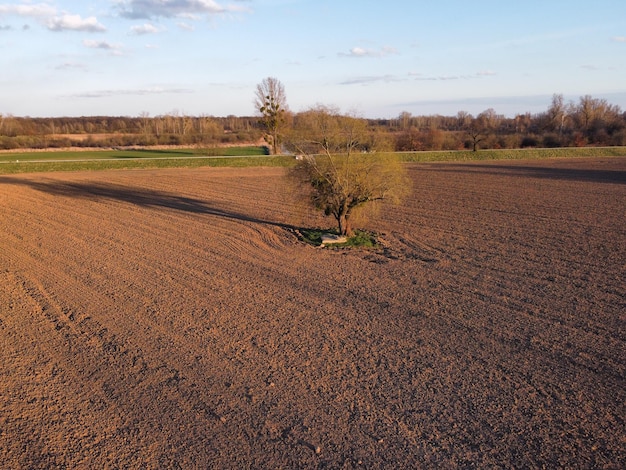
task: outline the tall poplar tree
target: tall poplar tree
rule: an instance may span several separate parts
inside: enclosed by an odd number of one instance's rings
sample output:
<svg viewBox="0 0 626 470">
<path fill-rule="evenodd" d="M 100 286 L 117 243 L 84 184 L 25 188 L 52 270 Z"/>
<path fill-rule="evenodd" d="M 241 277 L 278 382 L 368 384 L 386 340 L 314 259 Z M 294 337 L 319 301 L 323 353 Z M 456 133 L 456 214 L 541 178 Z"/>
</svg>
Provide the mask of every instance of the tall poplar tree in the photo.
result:
<svg viewBox="0 0 626 470">
<path fill-rule="evenodd" d="M 278 154 L 280 149 L 281 137 L 281 132 L 285 122 L 285 114 L 287 110 L 287 105 L 285 92 L 283 84 L 277 79 L 273 77 L 267 77 L 260 83 L 257 86 L 255 94 L 255 106 L 261 115 L 261 122 L 266 132 L 266 140 L 271 146 L 273 154 Z"/>
</svg>

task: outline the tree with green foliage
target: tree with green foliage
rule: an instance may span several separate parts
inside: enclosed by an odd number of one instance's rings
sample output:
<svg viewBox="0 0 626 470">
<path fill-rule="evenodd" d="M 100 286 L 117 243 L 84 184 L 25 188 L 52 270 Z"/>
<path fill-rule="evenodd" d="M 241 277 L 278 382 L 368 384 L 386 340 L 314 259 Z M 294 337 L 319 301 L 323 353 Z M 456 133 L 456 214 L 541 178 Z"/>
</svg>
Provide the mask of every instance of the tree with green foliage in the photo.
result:
<svg viewBox="0 0 626 470">
<path fill-rule="evenodd" d="M 304 195 L 315 208 L 319 209 L 336 220 L 339 234 L 349 236 L 353 234 L 352 222 L 355 214 L 360 213 L 362 208 L 376 201 L 387 200 L 397 202 L 408 192 L 409 183 L 404 166 L 395 154 L 387 153 L 365 152 L 364 147 L 370 141 L 366 121 L 352 116 L 341 115 L 336 109 L 319 106 L 309 111 L 299 114 L 294 121 L 294 129 L 290 141 L 291 148 L 299 154 L 299 161 L 291 173 L 297 181 L 310 189 Z"/>
<path fill-rule="evenodd" d="M 285 122 L 285 113 L 288 111 L 285 92 L 283 84 L 277 79 L 272 77 L 268 77 L 258 84 L 255 93 L 255 103 L 256 109 L 261 113 L 261 123 L 267 133 L 266 140 L 271 146 L 273 154 L 278 154 L 280 149 L 281 137 L 281 132 Z"/>
</svg>

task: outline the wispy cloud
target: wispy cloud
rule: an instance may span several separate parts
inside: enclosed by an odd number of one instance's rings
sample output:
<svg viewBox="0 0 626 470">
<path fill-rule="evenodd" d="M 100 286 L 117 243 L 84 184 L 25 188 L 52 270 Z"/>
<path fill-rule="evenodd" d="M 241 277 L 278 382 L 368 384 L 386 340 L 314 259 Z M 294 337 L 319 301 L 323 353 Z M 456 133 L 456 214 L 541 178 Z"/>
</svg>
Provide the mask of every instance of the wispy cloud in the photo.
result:
<svg viewBox="0 0 626 470">
<path fill-rule="evenodd" d="M 467 80 L 485 77 L 496 76 L 497 74 L 496 72 L 489 70 L 480 71 L 473 74 L 451 75 L 439 75 L 435 76 L 425 75 L 421 73 L 415 72 L 409 72 L 409 76 L 414 78 L 414 80 L 421 81 L 446 81 L 463 80 Z"/>
<path fill-rule="evenodd" d="M 416 77 L 415 80 L 420 81 L 447 81 L 467 79 L 471 78 L 471 76 L 463 75 L 443 75 L 439 76 L 434 76 Z"/>
<path fill-rule="evenodd" d="M 121 16 L 132 19 L 148 19 L 161 17 L 170 18 L 178 17 L 181 18 L 194 18 L 198 15 L 212 15 L 221 14 L 229 12 L 239 12 L 250 11 L 248 7 L 232 4 L 223 5 L 213 0 L 123 0 L 119 2 L 119 8 Z"/>
<path fill-rule="evenodd" d="M 188 31 L 191 32 L 195 30 L 195 29 L 194 25 L 188 23 L 182 22 L 178 22 L 180 23 L 177 23 L 178 28 L 184 31 Z"/>
<path fill-rule="evenodd" d="M 380 49 L 370 49 L 359 47 L 353 47 L 348 53 L 340 52 L 338 55 L 342 57 L 361 58 L 378 58 L 393 55 L 398 53 L 395 48 L 386 46 Z"/>
<path fill-rule="evenodd" d="M 551 95 L 530 95 L 526 96 L 512 95 L 505 96 L 488 96 L 471 98 L 441 99 L 410 101 L 394 104 L 395 108 L 401 110 L 411 109 L 412 107 L 429 108 L 434 108 L 438 110 L 433 113 L 453 116 L 461 110 L 472 113 L 477 114 L 487 109 L 495 107 L 499 112 L 504 111 L 505 115 L 512 117 L 521 112 L 542 112 L 550 103 Z"/>
<path fill-rule="evenodd" d="M 626 36 L 615 36 L 610 39 L 614 42 L 622 43 L 626 43 Z"/>
<path fill-rule="evenodd" d="M 27 5 L 23 4 L 19 5 L 14 4 L 10 5 L 0 5 L 0 15 L 14 15 L 39 19 L 44 19 L 53 16 L 57 13 L 56 9 L 50 5 L 43 3 L 33 5 Z"/>
<path fill-rule="evenodd" d="M 137 35 L 156 34 L 164 31 L 163 29 L 156 26 L 150 23 L 145 23 L 142 25 L 136 25 L 131 27 L 130 30 L 131 34 Z"/>
<path fill-rule="evenodd" d="M 75 15 L 64 12 L 60 15 L 55 7 L 47 3 L 41 3 L 37 4 L 20 4 L 0 5 L 0 16 L 16 16 L 34 19 L 43 24 L 51 31 L 63 31 L 68 30 L 72 31 L 93 32 L 102 32 L 106 31 L 106 27 L 98 21 L 96 17 L 91 16 L 87 18 L 83 18 L 79 15 Z"/>
<path fill-rule="evenodd" d="M 129 89 L 107 90 L 100 90 L 76 94 L 69 96 L 72 98 L 102 98 L 118 96 L 141 96 L 150 95 L 173 94 L 184 94 L 193 93 L 193 90 L 181 88 L 165 88 L 156 86 L 140 89 Z"/>
<path fill-rule="evenodd" d="M 123 51 L 122 50 L 122 46 L 118 44 L 112 44 L 106 41 L 88 40 L 83 40 L 83 45 L 88 48 L 105 50 L 110 52 L 114 55 L 122 55 Z"/>
<path fill-rule="evenodd" d="M 97 18 L 92 16 L 84 19 L 79 15 L 64 14 L 64 15 L 52 17 L 46 22 L 46 26 L 52 31 L 64 31 L 66 30 L 88 32 L 102 32 L 106 31 L 105 26 L 98 22 Z"/>
<path fill-rule="evenodd" d="M 59 65 L 54 68 L 57 70 L 86 70 L 86 69 L 85 65 L 79 63 L 67 62 L 63 62 L 65 63 Z"/>
<path fill-rule="evenodd" d="M 402 81 L 402 79 L 392 75 L 385 75 L 381 76 L 364 76 L 351 78 L 346 80 L 339 83 L 341 85 L 364 85 L 372 83 L 380 82 L 384 82 L 386 83 Z"/>
</svg>

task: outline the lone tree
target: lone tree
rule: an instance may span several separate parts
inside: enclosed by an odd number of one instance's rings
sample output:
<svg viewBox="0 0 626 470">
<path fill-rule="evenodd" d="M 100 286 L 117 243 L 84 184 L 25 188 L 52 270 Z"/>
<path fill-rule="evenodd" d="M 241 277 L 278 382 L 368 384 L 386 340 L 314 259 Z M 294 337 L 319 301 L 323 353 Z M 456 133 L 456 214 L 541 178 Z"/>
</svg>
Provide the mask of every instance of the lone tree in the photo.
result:
<svg viewBox="0 0 626 470">
<path fill-rule="evenodd" d="M 471 122 L 466 128 L 466 133 L 470 140 L 472 147 L 472 151 L 477 152 L 479 143 L 485 140 L 486 136 L 484 132 L 484 128 L 479 120 L 473 118 Z"/>
<path fill-rule="evenodd" d="M 339 114 L 337 110 L 327 107 L 319 106 L 311 110 L 297 115 L 294 120 L 294 129 L 290 145 L 300 155 L 298 163 L 292 171 L 292 175 L 310 189 L 305 194 L 311 204 L 336 220 L 339 234 L 349 236 L 353 234 L 352 223 L 353 217 L 367 204 L 385 199 L 396 203 L 408 192 L 409 184 L 404 167 L 395 155 L 388 153 L 366 153 L 363 149 L 372 145 L 365 120 L 354 117 Z"/>
<path fill-rule="evenodd" d="M 285 121 L 285 114 L 287 110 L 287 105 L 285 92 L 283 84 L 277 79 L 272 77 L 268 77 L 258 84 L 255 93 L 255 107 L 262 114 L 261 122 L 267 133 L 266 140 L 272 147 L 272 154 L 278 154 L 281 137 L 281 131 Z"/>
</svg>

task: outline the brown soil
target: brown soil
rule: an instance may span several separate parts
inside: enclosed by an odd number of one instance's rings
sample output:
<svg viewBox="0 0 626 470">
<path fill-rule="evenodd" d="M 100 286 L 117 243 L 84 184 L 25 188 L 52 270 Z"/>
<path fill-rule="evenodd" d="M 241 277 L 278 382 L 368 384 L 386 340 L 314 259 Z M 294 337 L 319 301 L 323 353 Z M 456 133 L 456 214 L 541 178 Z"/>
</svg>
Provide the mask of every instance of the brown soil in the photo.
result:
<svg viewBox="0 0 626 470">
<path fill-rule="evenodd" d="M 378 251 L 349 251 L 315 248 L 298 241 L 292 228 L 330 223 L 291 204 L 282 169 L 178 169 L 35 174 L 0 177 L 0 468 L 487 468 L 621 468 L 626 460 L 626 158 L 411 165 L 414 193 L 404 205 L 384 207 L 370 227 L 382 233 L 388 248 Z"/>
</svg>

